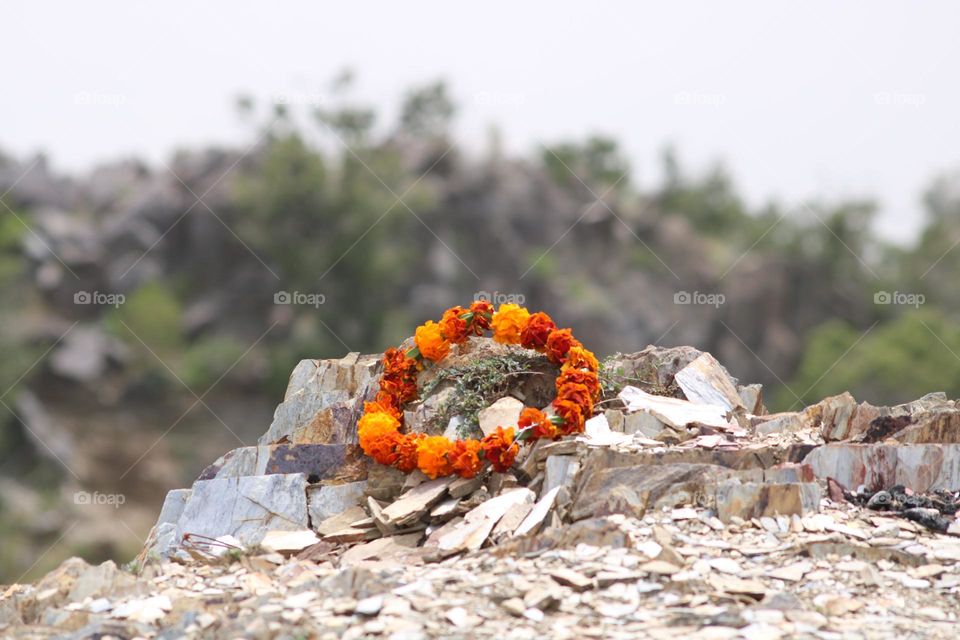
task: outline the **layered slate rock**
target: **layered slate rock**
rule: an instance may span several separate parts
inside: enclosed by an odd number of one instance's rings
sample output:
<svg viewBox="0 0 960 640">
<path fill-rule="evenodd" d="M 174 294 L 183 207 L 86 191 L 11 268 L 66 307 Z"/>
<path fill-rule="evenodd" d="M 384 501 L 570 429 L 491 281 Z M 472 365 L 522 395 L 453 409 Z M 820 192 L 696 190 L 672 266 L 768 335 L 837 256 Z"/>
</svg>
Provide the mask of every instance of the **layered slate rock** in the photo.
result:
<svg viewBox="0 0 960 640">
<path fill-rule="evenodd" d="M 368 460 L 358 445 L 350 444 L 277 444 L 263 446 L 238 448 L 227 453 L 203 471 L 197 480 L 276 474 L 304 473 L 314 482 L 322 480 L 357 481 L 365 479 Z"/>
<path fill-rule="evenodd" d="M 153 533 L 155 537 L 154 549 L 158 556 L 165 556 L 179 541 L 177 537 L 177 524 L 192 493 L 191 489 L 178 489 L 169 491 L 165 499 Z"/>
<path fill-rule="evenodd" d="M 710 527 L 738 521 L 791 521 L 820 510 L 823 481 L 833 478 L 830 501 L 842 500 L 861 484 L 873 489 L 903 484 L 916 491 L 960 487 L 960 444 L 930 445 L 960 441 L 960 410 L 941 393 L 902 405 L 875 408 L 844 393 L 797 412 L 767 415 L 759 385 L 741 386 L 712 355 L 688 347 L 650 348 L 635 354 L 617 356 L 605 368 L 614 392 L 604 412 L 589 419 L 584 434 L 553 442 L 542 440 L 523 450 L 512 470 L 465 479 L 432 479 L 371 463 L 356 445 L 356 425 L 365 401 L 375 396 L 379 357 L 351 354 L 340 360 L 303 360 L 293 372 L 285 397 L 259 446 L 234 449 L 206 468 L 192 489 L 170 493 L 153 536 L 153 547 L 163 555 L 175 552 L 187 532 L 214 538 L 229 535 L 233 544 L 257 545 L 267 532 L 286 541 L 292 531 L 309 541 L 311 528 L 323 539 L 320 546 L 362 544 L 342 557 L 351 561 L 375 559 L 401 548 L 423 545 L 409 560 L 476 552 L 489 544 L 508 544 L 578 522 L 614 516 L 642 517 L 671 508 L 679 518 L 690 517 L 690 505 L 713 511 Z M 515 422 L 524 395 L 511 386 L 479 416 L 480 428 Z M 407 408 L 410 420 L 444 428 L 432 418 L 456 391 L 449 385 Z M 487 340 L 453 352 L 446 366 L 463 366 L 504 348 Z M 682 559 L 665 551 L 659 559 L 680 566 Z M 437 368 L 421 372 L 421 385 L 438 375 Z M 534 375 L 533 379 L 552 387 L 551 375 Z"/>
<path fill-rule="evenodd" d="M 960 444 L 863 444 L 835 443 L 816 448 L 803 461 L 810 465 L 818 478 L 832 478 L 845 487 L 865 486 L 868 490 L 875 491 L 896 485 L 903 485 L 921 493 L 937 489 L 956 490 L 960 485 Z"/>
<path fill-rule="evenodd" d="M 201 480 L 196 482 L 177 522 L 176 539 L 181 541 L 186 533 L 214 538 L 231 535 L 245 545 L 254 545 L 260 542 L 269 530 L 296 531 L 308 528 L 309 524 L 306 490 L 308 482 L 306 474 L 296 473 Z"/>
<path fill-rule="evenodd" d="M 760 483 L 752 482 L 742 483 L 738 480 L 731 480 L 719 484 L 716 489 L 716 511 L 721 521 L 728 522 L 734 516 L 747 520 L 757 518 L 773 516 L 804 515 L 817 511 L 821 495 L 819 485 L 813 482 L 773 483 Z"/>
<path fill-rule="evenodd" d="M 853 441 L 868 442 L 878 442 L 910 424 L 951 416 L 948 420 L 960 421 L 960 410 L 941 392 L 928 394 L 913 402 L 886 407 L 878 407 L 865 402 L 858 404 L 851 394 L 845 393 L 825 399 L 805 409 L 803 418 L 807 423 L 820 430 L 824 440 L 828 442 Z M 928 437 L 930 442 L 940 442 L 932 432 Z"/>
<path fill-rule="evenodd" d="M 716 465 L 678 463 L 667 465 L 636 465 L 611 468 L 598 468 L 594 465 L 589 465 L 572 505 L 570 517 L 574 520 L 619 513 L 642 517 L 651 509 L 681 505 L 703 503 L 707 495 L 712 493 L 717 482 L 731 475 L 729 470 Z"/>
<path fill-rule="evenodd" d="M 362 413 L 364 401 L 371 400 L 376 393 L 381 356 L 352 353 L 339 360 L 302 360 L 291 374 L 283 402 L 275 410 L 274 419 L 266 433 L 258 441 L 263 445 L 284 441 L 296 444 L 351 443 L 357 442 L 355 426 Z"/>
</svg>

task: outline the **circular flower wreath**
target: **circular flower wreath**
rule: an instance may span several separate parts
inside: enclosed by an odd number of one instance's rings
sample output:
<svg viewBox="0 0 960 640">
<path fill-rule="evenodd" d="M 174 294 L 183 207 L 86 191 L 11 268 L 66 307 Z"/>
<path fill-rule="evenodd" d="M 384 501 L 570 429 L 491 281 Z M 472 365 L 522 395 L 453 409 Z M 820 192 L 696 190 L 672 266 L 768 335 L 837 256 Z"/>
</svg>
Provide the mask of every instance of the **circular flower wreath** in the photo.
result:
<svg viewBox="0 0 960 640">
<path fill-rule="evenodd" d="M 380 464 L 392 466 L 406 473 L 418 469 L 431 478 L 455 475 L 466 478 L 476 477 L 486 463 L 500 473 L 510 468 L 519 450 L 519 445 L 543 438 L 555 440 L 565 435 L 582 432 L 600 392 L 597 357 L 572 336 L 571 329 L 559 329 L 547 314 L 540 312 L 531 314 L 523 307 L 513 304 L 502 304 L 496 312 L 489 302 L 479 301 L 466 308 L 458 306 L 448 309 L 438 324 L 430 320 L 415 330 L 415 347 L 405 352 L 393 347 L 385 351 L 379 391 L 373 401 L 365 403 L 364 414 L 358 422 L 359 443 L 364 452 Z M 489 329 L 493 331 L 493 340 L 503 344 L 516 344 L 545 354 L 550 361 L 562 367 L 556 381 L 557 395 L 552 404 L 552 415 L 533 407 L 524 407 L 516 425 L 500 426 L 482 439 L 451 440 L 443 436 L 431 436 L 421 433 L 401 433 L 404 405 L 418 398 L 417 375 L 426 361 L 439 362 L 448 355 L 452 344 L 461 344 Z"/>
</svg>

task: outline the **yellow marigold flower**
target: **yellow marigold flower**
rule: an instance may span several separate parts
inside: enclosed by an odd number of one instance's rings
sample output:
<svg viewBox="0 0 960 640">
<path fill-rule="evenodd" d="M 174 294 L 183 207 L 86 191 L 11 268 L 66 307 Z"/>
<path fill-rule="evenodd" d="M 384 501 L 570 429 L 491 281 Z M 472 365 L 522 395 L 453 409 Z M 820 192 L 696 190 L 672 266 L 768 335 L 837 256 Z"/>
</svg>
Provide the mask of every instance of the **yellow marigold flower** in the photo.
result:
<svg viewBox="0 0 960 640">
<path fill-rule="evenodd" d="M 491 326 L 494 332 L 493 338 L 497 342 L 505 344 L 519 344 L 521 335 L 528 322 L 530 315 L 526 309 L 517 304 L 501 304 L 498 310 L 493 316 Z"/>
<path fill-rule="evenodd" d="M 430 320 L 416 329 L 415 336 L 415 341 L 420 354 L 425 358 L 435 362 L 441 360 L 448 355 L 450 348 L 450 342 L 444 339 L 440 325 Z"/>
<path fill-rule="evenodd" d="M 389 465 L 396 461 L 394 449 L 398 443 L 400 422 L 393 416 L 387 413 L 376 412 L 364 414 L 358 422 L 358 437 L 360 445 L 365 453 L 375 459 L 378 463 Z"/>
<path fill-rule="evenodd" d="M 429 436 L 421 439 L 417 442 L 418 468 L 426 475 L 432 479 L 439 477 L 451 475 L 453 468 L 449 454 L 452 453 L 452 442 L 444 436 Z"/>
</svg>

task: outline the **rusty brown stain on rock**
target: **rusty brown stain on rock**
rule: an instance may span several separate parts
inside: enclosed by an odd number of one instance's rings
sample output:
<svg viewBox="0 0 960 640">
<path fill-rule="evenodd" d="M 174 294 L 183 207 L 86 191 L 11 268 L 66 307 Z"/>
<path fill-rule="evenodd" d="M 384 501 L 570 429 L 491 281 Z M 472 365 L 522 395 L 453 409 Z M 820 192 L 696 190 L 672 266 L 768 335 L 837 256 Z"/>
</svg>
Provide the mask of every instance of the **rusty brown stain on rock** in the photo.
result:
<svg viewBox="0 0 960 640">
<path fill-rule="evenodd" d="M 912 423 L 913 419 L 908 415 L 904 416 L 881 416 L 871 421 L 867 430 L 859 441 L 867 443 L 872 443 L 881 441 L 900 431 Z"/>
</svg>

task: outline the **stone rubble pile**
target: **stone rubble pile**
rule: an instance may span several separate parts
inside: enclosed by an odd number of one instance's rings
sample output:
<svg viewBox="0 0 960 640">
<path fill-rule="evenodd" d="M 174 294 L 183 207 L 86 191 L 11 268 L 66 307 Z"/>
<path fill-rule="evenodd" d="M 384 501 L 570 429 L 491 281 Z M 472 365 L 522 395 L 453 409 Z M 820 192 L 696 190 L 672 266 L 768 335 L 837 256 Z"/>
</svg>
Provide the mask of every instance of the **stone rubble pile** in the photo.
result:
<svg viewBox="0 0 960 640">
<path fill-rule="evenodd" d="M 951 637 L 960 611 L 960 494 L 960 408 L 940 393 L 894 407 L 876 407 L 842 394 L 796 412 L 767 414 L 759 385 L 740 385 L 712 355 L 687 347 L 648 350 L 611 359 L 604 367 L 606 397 L 580 436 L 553 442 L 539 441 L 521 453 L 511 472 L 430 480 L 418 472 L 408 475 L 370 462 L 356 446 L 355 421 L 377 387 L 378 357 L 352 354 L 341 360 L 300 362 L 269 429 L 256 447 L 236 448 L 209 466 L 191 487 L 169 493 L 134 576 L 106 563 L 96 568 L 72 559 L 36 585 L 10 585 L 0 602 L 0 630 L 20 637 L 152 636 L 165 628 L 171 637 L 466 637 L 638 637 L 766 638 L 793 637 Z M 480 426 L 510 414 L 519 402 L 508 392 L 480 413 Z M 410 410 L 424 420 L 443 409 L 428 397 Z"/>
</svg>

